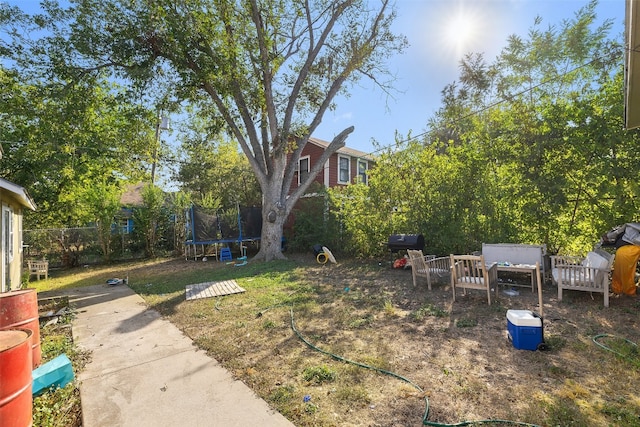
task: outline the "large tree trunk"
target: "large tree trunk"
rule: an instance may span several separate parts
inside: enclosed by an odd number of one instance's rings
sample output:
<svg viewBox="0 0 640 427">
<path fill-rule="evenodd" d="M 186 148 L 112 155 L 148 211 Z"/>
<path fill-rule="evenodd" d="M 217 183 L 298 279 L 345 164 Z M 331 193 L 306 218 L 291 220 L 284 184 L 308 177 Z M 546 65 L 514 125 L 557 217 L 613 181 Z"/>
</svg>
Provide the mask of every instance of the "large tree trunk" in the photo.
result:
<svg viewBox="0 0 640 427">
<path fill-rule="evenodd" d="M 294 179 L 285 173 L 285 167 L 292 168 L 292 164 L 296 165 L 304 146 L 300 146 L 293 155 L 291 159 L 287 159 L 286 153 L 274 158 L 271 164 L 271 174 L 262 174 L 260 169 L 255 171 L 263 194 L 262 219 L 263 218 L 260 250 L 254 259 L 268 261 L 276 259 L 287 259 L 282 252 L 283 225 L 294 206 L 321 170 L 332 154 L 345 145 L 345 141 L 348 135 L 353 132 L 354 127 L 350 126 L 337 135 L 319 158 L 315 160 L 308 175 L 296 190 L 287 195 L 290 186 L 284 184 Z M 293 169 L 288 169 L 291 175 Z"/>
<path fill-rule="evenodd" d="M 282 248 L 283 226 L 285 218 L 283 215 L 277 215 L 275 222 L 269 222 L 274 217 L 269 215 L 269 212 L 265 213 L 263 208 L 263 220 L 261 240 L 260 245 L 260 249 L 254 260 L 258 260 L 271 261 L 277 259 L 287 259 L 282 252 Z"/>
<path fill-rule="evenodd" d="M 262 219 L 262 227 L 260 249 L 254 260 L 271 261 L 277 259 L 286 259 L 282 251 L 283 226 L 288 215 L 290 209 L 287 209 L 286 203 L 296 203 L 292 198 L 288 199 L 282 193 L 282 180 L 273 179 L 275 175 L 280 177 L 281 173 L 276 173 L 268 178 L 270 179 L 262 186 L 263 194 Z M 274 163 L 275 168 L 284 169 L 284 159 L 280 159 Z"/>
</svg>

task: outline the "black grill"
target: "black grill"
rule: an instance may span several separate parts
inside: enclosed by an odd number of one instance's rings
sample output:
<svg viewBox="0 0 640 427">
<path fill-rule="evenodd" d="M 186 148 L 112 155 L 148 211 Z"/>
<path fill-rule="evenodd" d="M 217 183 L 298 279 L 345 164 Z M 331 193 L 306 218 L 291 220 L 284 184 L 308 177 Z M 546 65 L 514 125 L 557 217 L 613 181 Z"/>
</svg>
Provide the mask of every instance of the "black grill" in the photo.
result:
<svg viewBox="0 0 640 427">
<path fill-rule="evenodd" d="M 414 250 L 423 250 L 425 245 L 425 241 L 422 234 L 394 234 L 389 237 L 388 242 L 388 247 L 391 252 L 395 253 L 401 250 L 413 249 Z"/>
</svg>

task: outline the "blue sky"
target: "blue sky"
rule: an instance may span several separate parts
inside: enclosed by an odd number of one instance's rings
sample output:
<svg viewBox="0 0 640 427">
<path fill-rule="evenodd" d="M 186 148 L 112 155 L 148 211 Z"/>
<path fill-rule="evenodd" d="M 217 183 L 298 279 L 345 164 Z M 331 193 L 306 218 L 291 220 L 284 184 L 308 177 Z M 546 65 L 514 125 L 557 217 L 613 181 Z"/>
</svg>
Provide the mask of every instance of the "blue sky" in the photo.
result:
<svg viewBox="0 0 640 427">
<path fill-rule="evenodd" d="M 327 141 L 350 125 L 355 126 L 355 130 L 347 139 L 347 146 L 369 153 L 374 150 L 373 138 L 382 146 L 394 145 L 396 130 L 403 138 L 410 132 L 414 135 L 424 132 L 428 120 L 440 106 L 441 91 L 448 84 L 458 79 L 459 60 L 467 52 L 482 52 L 488 62 L 492 62 L 506 44 L 507 37 L 513 33 L 525 37 L 536 16 L 542 17 L 543 29 L 550 25 L 559 26 L 563 20 L 572 18 L 578 10 L 588 4 L 588 0 L 396 0 L 398 15 L 394 30 L 407 36 L 410 45 L 404 54 L 389 58 L 389 69 L 397 78 L 394 85 L 396 91 L 391 98 L 364 79 L 359 85 L 350 89 L 351 96 L 347 99 L 338 97 L 336 110 L 325 115 L 322 123 L 313 136 Z M 599 20 L 612 19 L 615 24 L 611 36 L 622 36 L 625 8 L 625 0 L 599 0 L 597 11 Z M 0 0 L 32 13 L 38 9 L 39 0 Z"/>
<path fill-rule="evenodd" d="M 394 85 L 398 93 L 391 99 L 371 84 L 362 82 L 360 87 L 352 87 L 350 99 L 337 99 L 337 111 L 327 113 L 320 127 L 313 135 L 318 138 L 328 140 L 350 125 L 355 125 L 355 130 L 347 140 L 347 146 L 366 152 L 374 151 L 373 139 L 383 146 L 394 145 L 396 129 L 403 137 L 410 132 L 414 135 L 424 132 L 428 120 L 440 107 L 441 91 L 446 85 L 457 80 L 459 59 L 467 52 L 482 52 L 490 64 L 504 46 L 509 35 L 516 34 L 525 37 L 536 16 L 542 17 L 542 29 L 550 25 L 559 26 L 563 20 L 571 19 L 580 8 L 588 4 L 588 0 L 397 0 L 399 16 L 396 21 L 395 31 L 404 34 L 408 39 L 410 46 L 403 55 L 390 58 L 389 69 L 398 77 Z M 612 19 L 615 25 L 610 37 L 622 36 L 624 26 L 625 0 L 599 0 L 597 11 L 598 20 Z M 456 29 L 465 28 L 469 33 L 463 42 L 456 34 Z"/>
</svg>

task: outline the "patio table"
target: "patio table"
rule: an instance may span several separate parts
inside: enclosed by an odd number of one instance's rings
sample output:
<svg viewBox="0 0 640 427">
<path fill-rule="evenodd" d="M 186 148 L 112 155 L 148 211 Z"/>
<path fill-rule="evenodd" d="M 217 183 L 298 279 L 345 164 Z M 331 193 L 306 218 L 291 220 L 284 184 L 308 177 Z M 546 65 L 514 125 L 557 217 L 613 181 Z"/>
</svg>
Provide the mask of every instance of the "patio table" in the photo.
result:
<svg viewBox="0 0 640 427">
<path fill-rule="evenodd" d="M 527 273 L 531 275 L 531 286 L 532 292 L 535 292 L 536 284 L 539 290 L 541 285 L 540 272 L 540 267 L 538 262 L 534 265 L 528 264 L 514 264 L 503 262 L 497 262 L 497 269 L 498 273 L 501 272 Z M 512 286 L 529 286 L 525 285 L 515 284 Z"/>
</svg>

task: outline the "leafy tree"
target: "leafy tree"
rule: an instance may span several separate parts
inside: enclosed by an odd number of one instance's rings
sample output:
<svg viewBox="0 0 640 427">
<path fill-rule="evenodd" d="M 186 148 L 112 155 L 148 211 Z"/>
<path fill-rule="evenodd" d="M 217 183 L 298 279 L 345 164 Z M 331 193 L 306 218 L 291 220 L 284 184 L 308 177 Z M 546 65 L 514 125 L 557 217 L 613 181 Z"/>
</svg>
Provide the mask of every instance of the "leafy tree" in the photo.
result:
<svg viewBox="0 0 640 427">
<path fill-rule="evenodd" d="M 553 26 L 540 30 L 541 21 L 537 19 L 529 34 L 529 41 L 512 36 L 496 62 L 498 72 L 497 93 L 510 101 L 496 108 L 501 112 L 490 126 L 501 134 L 501 149 L 511 155 L 498 157 L 500 163 L 509 169 L 516 178 L 518 188 L 511 188 L 519 210 L 517 228 L 522 230 L 519 234 L 528 241 L 543 241 L 553 251 L 591 247 L 604 228 L 601 212 L 594 211 L 598 199 L 609 197 L 600 183 L 609 180 L 608 142 L 613 134 L 624 139 L 622 128 L 617 126 L 616 112 L 623 104 L 603 104 L 601 94 L 604 85 L 621 72 L 621 47 L 617 41 L 606 39 L 612 23 L 607 21 L 596 28 L 595 0 L 577 12 L 574 19 L 563 21 L 559 29 Z M 510 130 L 514 132 L 511 137 L 504 138 Z"/>
<path fill-rule="evenodd" d="M 114 218 L 121 208 L 120 199 L 122 192 L 120 187 L 116 184 L 103 181 L 98 183 L 94 182 L 87 182 L 79 191 L 82 208 L 87 222 L 93 222 L 96 227 L 99 242 L 105 262 L 110 261 L 112 233 Z"/>
<path fill-rule="evenodd" d="M 181 161 L 176 177 L 183 189 L 191 194 L 195 203 L 205 206 L 204 200 L 214 195 L 216 199 L 215 206 L 207 206 L 214 209 L 234 207 L 238 204 L 245 206 L 261 206 L 260 189 L 247 159 L 240 150 L 237 143 L 220 138 L 215 130 L 212 134 L 210 129 L 198 119 L 191 122 L 194 128 L 182 139 L 182 149 L 185 158 Z"/>
<path fill-rule="evenodd" d="M 26 187 L 38 205 L 38 212 L 28 215 L 25 227 L 43 227 L 84 225 L 81 220 L 82 214 L 76 191 L 88 180 L 95 180 L 98 186 L 105 179 L 136 179 L 144 174 L 140 153 L 147 149 L 143 146 L 144 132 L 135 126 L 146 114 L 137 107 L 124 105 L 108 93 L 103 83 L 95 82 L 88 86 L 72 85 L 67 86 L 50 84 L 46 88 L 40 83 L 27 84 L 19 83 L 17 73 L 0 71 L 0 76 L 10 82 L 4 95 L 12 101 L 0 105 L 0 134 L 5 155 L 0 166 L 0 176 Z"/>
<path fill-rule="evenodd" d="M 491 203 L 483 203 L 484 209 L 475 208 L 469 212 L 471 222 L 494 231 L 503 230 L 489 237 L 525 242 L 545 242 L 551 251 L 581 250 L 593 244 L 610 219 L 604 200 L 612 199 L 624 188 L 608 185 L 612 176 L 620 176 L 611 156 L 622 148 L 621 141 L 633 139 L 633 135 L 624 133 L 619 123 L 622 100 L 611 92 L 615 86 L 621 94 L 621 45 L 607 38 L 612 23 L 605 22 L 596 28 L 595 5 L 593 1 L 576 13 L 575 18 L 543 29 L 541 19 L 537 18 L 526 39 L 516 36 L 508 37 L 507 46 L 490 66 L 479 55 L 469 55 L 462 61 L 460 82 L 449 86 L 443 93 L 443 107 L 431 122 L 432 131 L 428 142 L 444 142 L 448 157 L 466 152 L 478 153 L 491 180 L 485 174 L 480 196 Z M 471 183 L 479 182 L 478 177 L 460 181 L 458 193 L 464 194 Z M 468 193 L 464 200 L 475 200 Z M 466 147 L 462 152 L 457 146 Z"/>
<path fill-rule="evenodd" d="M 184 244 L 187 240 L 186 231 L 186 212 L 192 202 L 190 196 L 186 193 L 182 191 L 174 192 L 169 195 L 171 205 L 173 209 L 173 214 L 175 218 L 173 222 L 174 248 L 175 255 L 184 255 Z"/>
<path fill-rule="evenodd" d="M 201 102 L 217 115 L 212 121 L 223 120 L 226 129 L 238 143 L 248 159 L 262 192 L 263 226 L 259 258 L 267 260 L 283 257 L 281 250 L 282 227 L 293 206 L 332 153 L 343 146 L 353 128 L 349 127 L 334 137 L 328 148 L 311 168 L 307 180 L 290 194 L 290 187 L 300 153 L 339 93 L 346 93 L 346 88 L 362 77 L 370 78 L 385 91 L 390 89 L 384 64 L 390 55 L 403 50 L 406 40 L 391 33 L 390 26 L 396 16 L 389 0 L 381 0 L 377 6 L 366 0 L 327 1 L 277 0 L 214 1 L 210 0 L 164 0 L 95 2 L 91 0 L 77 0 L 72 8 L 66 12 L 50 9 L 50 16 L 66 15 L 73 18 L 67 48 L 68 58 L 77 65 L 76 78 L 107 69 L 115 70 L 119 78 L 131 78 L 140 87 L 148 87 L 148 82 L 161 77 L 173 81 L 162 88 L 173 88 L 176 98 Z"/>
<path fill-rule="evenodd" d="M 443 89 L 442 107 L 429 122 L 429 130 L 419 142 L 410 135 L 393 151 L 383 152 L 371 173 L 368 189 L 347 189 L 340 215 L 354 250 L 363 255 L 369 255 L 376 242 L 384 241 L 390 233 L 417 232 L 425 234 L 428 252 L 438 254 L 479 250 L 482 242 L 546 243 L 550 252 L 581 253 L 592 248 L 602 233 L 614 225 L 638 219 L 639 132 L 622 130 L 623 87 L 622 48 L 617 40 L 608 38 L 611 23 L 606 21 L 596 27 L 595 0 L 558 26 L 543 26 L 540 18 L 536 19 L 526 38 L 512 36 L 499 56 L 491 63 L 478 54 L 467 55 L 461 63 L 459 80 Z"/>
<path fill-rule="evenodd" d="M 164 192 L 157 186 L 150 184 L 144 187 L 142 191 L 143 206 L 134 208 L 133 213 L 134 229 L 136 234 L 142 237 L 145 245 L 145 253 L 147 257 L 155 257 L 159 238 L 164 230 L 165 218 L 166 220 L 165 199 Z"/>
<path fill-rule="evenodd" d="M 93 182 L 97 187 L 103 183 L 130 180 L 134 182 L 146 176 L 151 160 L 153 114 L 139 103 L 139 97 L 116 84 L 103 73 L 85 73 L 80 80 L 74 72 L 78 69 L 67 66 L 68 28 L 63 25 L 65 15 L 39 15 L 31 17 L 22 14 L 19 9 L 0 4 L 0 31 L 3 35 L 0 45 L 0 81 L 3 88 L 0 105 L 0 139 L 4 152 L 3 160 L 0 164 L 0 176 L 26 187 L 38 205 L 38 211 L 26 216 L 25 228 L 84 225 L 82 206 L 78 202 L 83 188 Z M 45 6 L 53 8 L 53 2 L 47 2 Z"/>
</svg>

